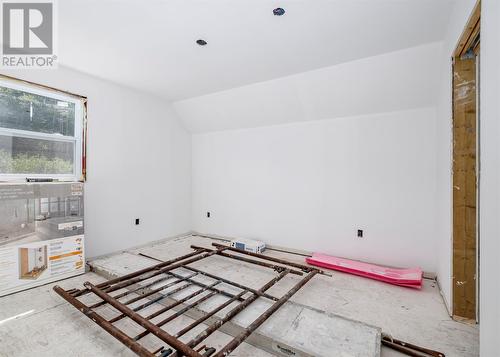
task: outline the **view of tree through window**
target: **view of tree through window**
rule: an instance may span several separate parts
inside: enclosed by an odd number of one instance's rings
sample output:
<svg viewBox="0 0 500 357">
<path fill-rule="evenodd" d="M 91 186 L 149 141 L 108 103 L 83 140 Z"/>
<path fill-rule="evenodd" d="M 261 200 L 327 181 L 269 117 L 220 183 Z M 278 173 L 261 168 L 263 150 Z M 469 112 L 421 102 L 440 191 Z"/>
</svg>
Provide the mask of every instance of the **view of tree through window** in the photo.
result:
<svg viewBox="0 0 500 357">
<path fill-rule="evenodd" d="M 32 131 L 50 134 L 58 134 L 66 136 L 74 136 L 75 104 L 39 95 L 4 87 L 0 87 L 0 126 L 6 128 Z"/>
<path fill-rule="evenodd" d="M 0 135 L 0 173 L 4 173 L 13 174 L 17 173 L 34 174 L 71 174 L 73 171 L 73 143 L 34 139 L 28 138 L 4 136 Z"/>
<path fill-rule="evenodd" d="M 66 101 L 51 97 L 11 88 L 0 85 L 0 174 L 48 174 L 58 175 L 75 173 L 74 162 L 77 139 L 75 135 L 75 118 L 76 104 L 71 101 Z"/>
</svg>

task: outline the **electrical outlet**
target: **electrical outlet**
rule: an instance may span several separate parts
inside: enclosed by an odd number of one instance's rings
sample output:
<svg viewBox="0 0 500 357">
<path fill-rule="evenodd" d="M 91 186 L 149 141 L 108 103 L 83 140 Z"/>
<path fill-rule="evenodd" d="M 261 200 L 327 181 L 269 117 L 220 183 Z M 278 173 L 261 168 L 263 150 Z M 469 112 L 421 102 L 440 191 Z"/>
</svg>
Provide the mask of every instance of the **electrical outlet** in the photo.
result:
<svg viewBox="0 0 500 357">
<path fill-rule="evenodd" d="M 357 237 L 359 238 L 363 238 L 363 230 L 359 229 L 357 231 Z"/>
<path fill-rule="evenodd" d="M 141 219 L 137 218 L 135 220 L 135 225 L 139 225 L 140 224 L 140 220 Z"/>
<path fill-rule="evenodd" d="M 208 219 L 209 217 L 210 219 L 211 214 L 208 210 L 206 214 Z"/>
</svg>

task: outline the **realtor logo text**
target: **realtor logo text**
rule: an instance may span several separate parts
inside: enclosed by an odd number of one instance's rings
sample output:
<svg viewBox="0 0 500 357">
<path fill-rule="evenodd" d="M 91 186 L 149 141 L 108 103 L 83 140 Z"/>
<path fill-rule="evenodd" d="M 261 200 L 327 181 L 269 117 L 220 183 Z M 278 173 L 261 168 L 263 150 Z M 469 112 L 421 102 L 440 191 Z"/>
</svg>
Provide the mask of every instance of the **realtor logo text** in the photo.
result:
<svg viewBox="0 0 500 357">
<path fill-rule="evenodd" d="M 24 2 L 4 0 L 2 3 L 2 53 L 1 66 L 5 68 L 54 68 L 57 63 L 57 57 L 55 53 L 54 8 L 54 1 L 32 2 Z"/>
</svg>

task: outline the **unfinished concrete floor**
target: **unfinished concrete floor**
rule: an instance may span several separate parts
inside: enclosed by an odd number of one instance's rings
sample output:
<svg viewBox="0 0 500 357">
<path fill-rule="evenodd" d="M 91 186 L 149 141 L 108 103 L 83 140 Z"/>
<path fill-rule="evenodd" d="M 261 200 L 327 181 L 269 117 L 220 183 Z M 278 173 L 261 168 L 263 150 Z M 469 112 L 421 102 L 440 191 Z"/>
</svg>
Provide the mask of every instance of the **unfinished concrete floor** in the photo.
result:
<svg viewBox="0 0 500 357">
<path fill-rule="evenodd" d="M 426 280 L 421 291 L 394 286 L 334 271 L 333 277 L 317 276 L 295 295 L 290 301 L 375 326 L 399 339 L 444 352 L 448 356 L 478 356 L 478 327 L 453 321 L 448 315 L 436 285 L 433 281 Z M 35 354 L 39 356 L 101 356 L 134 355 L 128 349 L 59 297 L 52 289 L 53 283 L 35 289 L 0 298 L 0 356 L 26 356 Z M 191 252 L 190 244 L 211 247 L 212 240 L 204 237 L 187 236 L 153 244 L 90 262 L 97 270 L 104 269 L 105 275 L 121 275 L 138 269 L 141 264 L 157 264 L 155 260 L 137 255 L 142 254 L 161 260 L 165 260 Z M 248 280 L 249 264 L 243 263 L 236 269 L 219 263 L 203 267 L 211 273 L 218 274 L 225 269 L 226 277 L 236 281 Z M 105 279 L 93 272 L 57 283 L 64 288 L 81 287 L 84 281 L 99 282 Z M 233 352 L 231 356 L 271 356 L 266 352 L 246 343 Z M 303 263 L 303 257 L 297 255 L 268 250 L 265 254 Z M 220 345 L 228 341 L 231 337 L 218 332 L 213 339 L 214 345 Z M 382 347 L 381 355 L 385 357 L 402 356 L 396 352 Z M 254 273 L 251 279 L 258 278 Z"/>
</svg>

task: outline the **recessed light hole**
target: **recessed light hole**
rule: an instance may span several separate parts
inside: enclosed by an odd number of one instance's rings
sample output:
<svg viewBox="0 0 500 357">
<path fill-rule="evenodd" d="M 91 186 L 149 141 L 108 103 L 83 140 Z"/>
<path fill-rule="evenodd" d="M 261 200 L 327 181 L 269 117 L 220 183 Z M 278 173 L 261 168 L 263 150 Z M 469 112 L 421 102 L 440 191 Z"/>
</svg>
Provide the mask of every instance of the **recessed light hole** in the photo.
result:
<svg viewBox="0 0 500 357">
<path fill-rule="evenodd" d="M 281 16 L 285 14 L 285 10 L 283 8 L 279 7 L 273 10 L 273 14 L 276 16 Z"/>
</svg>

